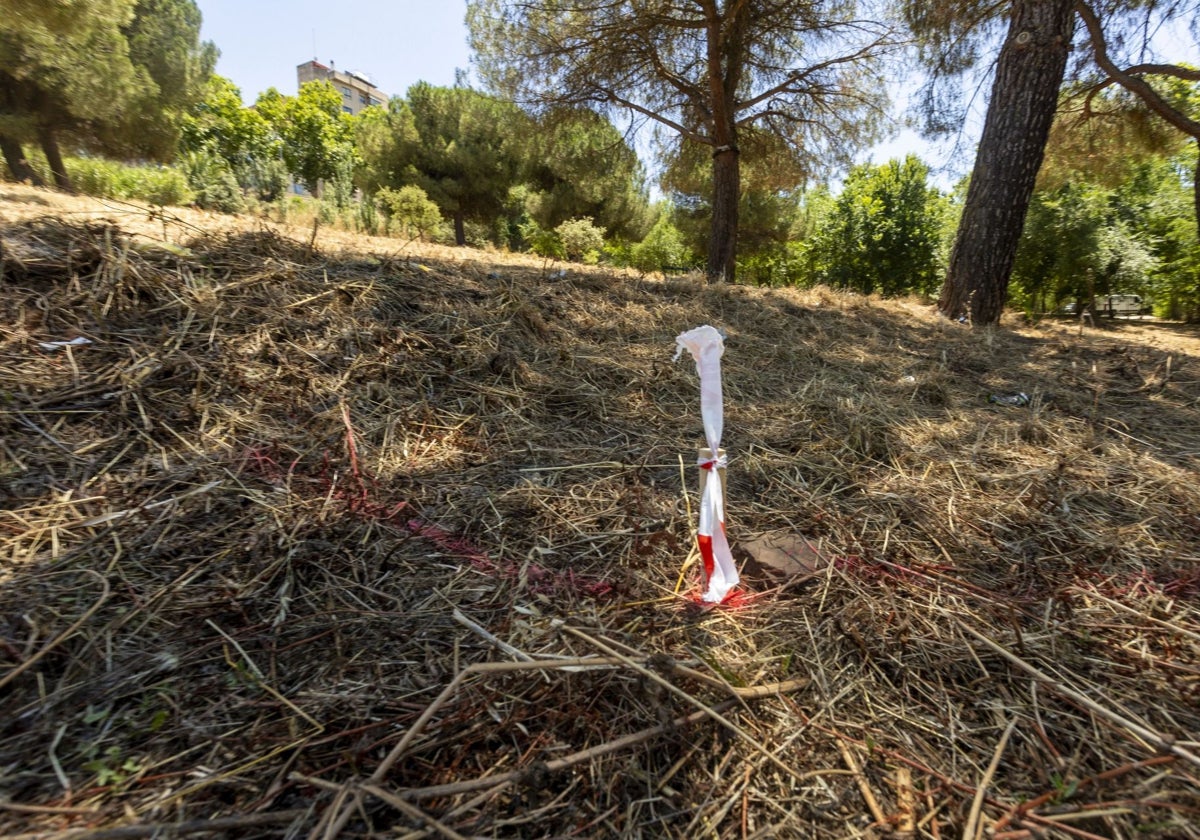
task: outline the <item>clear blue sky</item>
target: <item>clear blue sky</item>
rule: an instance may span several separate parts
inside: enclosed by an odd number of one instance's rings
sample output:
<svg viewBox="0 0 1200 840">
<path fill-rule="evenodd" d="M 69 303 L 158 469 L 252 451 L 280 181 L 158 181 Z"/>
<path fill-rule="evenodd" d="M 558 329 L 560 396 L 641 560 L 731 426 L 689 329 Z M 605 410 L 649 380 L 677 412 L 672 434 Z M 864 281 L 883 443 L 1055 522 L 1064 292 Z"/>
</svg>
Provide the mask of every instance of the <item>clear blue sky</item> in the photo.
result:
<svg viewBox="0 0 1200 840">
<path fill-rule="evenodd" d="M 437 85 L 452 85 L 456 68 L 471 68 L 464 21 L 467 0 L 223 0 L 195 0 L 203 15 L 202 37 L 215 43 L 221 52 L 216 71 L 238 85 L 248 105 L 270 86 L 289 96 L 297 92 L 296 66 L 317 57 L 324 65 L 335 61 L 337 69 L 365 72 L 387 95 L 404 95 L 410 85 L 421 80 Z M 862 159 L 880 162 L 915 151 L 935 172 L 936 181 L 944 187 L 969 169 L 971 152 L 952 152 L 953 142 L 934 146 L 923 141 L 909 130 L 863 154 Z"/>
<path fill-rule="evenodd" d="M 196 0 L 203 17 L 202 38 L 214 42 L 221 52 L 216 71 L 240 86 L 244 100 L 249 103 L 270 86 L 289 96 L 297 92 L 296 66 L 315 58 L 325 65 L 334 60 L 338 69 L 363 71 L 388 95 L 403 95 L 411 84 L 423 80 L 438 85 L 452 85 L 456 68 L 470 68 L 464 21 L 466 0 L 234 0 Z"/>
</svg>

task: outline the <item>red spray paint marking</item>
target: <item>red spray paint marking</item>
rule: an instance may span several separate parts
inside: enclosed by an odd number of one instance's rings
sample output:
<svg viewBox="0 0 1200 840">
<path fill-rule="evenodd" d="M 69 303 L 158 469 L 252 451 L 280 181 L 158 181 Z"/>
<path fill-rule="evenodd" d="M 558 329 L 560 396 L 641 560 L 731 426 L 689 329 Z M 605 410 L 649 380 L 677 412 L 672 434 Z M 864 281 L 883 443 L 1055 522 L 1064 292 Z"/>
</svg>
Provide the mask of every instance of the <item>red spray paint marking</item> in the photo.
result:
<svg viewBox="0 0 1200 840">
<path fill-rule="evenodd" d="M 706 582 L 701 587 L 688 590 L 685 596 L 687 606 L 693 609 L 699 607 L 703 612 L 714 609 L 729 610 L 737 610 L 750 607 L 768 593 L 751 593 L 738 588 L 732 589 L 721 602 L 715 603 L 704 601 L 703 596 L 707 586 Z"/>
<path fill-rule="evenodd" d="M 340 481 L 327 451 L 324 455 L 319 472 L 313 478 L 317 478 L 321 497 L 335 499 L 345 504 L 348 511 L 357 518 L 374 520 L 405 531 L 434 545 L 446 554 L 466 561 L 481 572 L 508 580 L 516 580 L 524 575 L 529 591 L 536 594 L 557 595 L 565 591 L 593 598 L 600 598 L 616 594 L 618 589 L 611 582 L 579 576 L 574 571 L 558 572 L 536 565 L 493 560 L 485 550 L 413 514 L 412 506 L 405 500 L 380 501 L 377 497 L 380 491 L 378 480 L 360 467 L 355 438 L 348 411 L 343 411 L 346 433 L 349 482 Z M 274 483 L 284 481 L 285 473 L 269 450 L 261 446 L 246 450 L 242 468 L 259 474 Z M 288 479 L 297 473 L 298 459 L 285 471 Z"/>
<path fill-rule="evenodd" d="M 709 580 L 713 572 L 715 563 L 712 545 L 712 537 L 708 535 L 697 534 L 697 543 L 703 561 L 704 575 L 701 584 L 701 589 L 691 595 L 692 599 L 698 602 L 703 602 L 703 592 L 707 590 Z M 742 592 L 739 588 L 734 587 L 718 605 L 727 607 L 736 608 L 747 606 L 757 598 L 757 596 Z M 722 522 L 719 526 L 722 532 L 726 531 Z"/>
</svg>

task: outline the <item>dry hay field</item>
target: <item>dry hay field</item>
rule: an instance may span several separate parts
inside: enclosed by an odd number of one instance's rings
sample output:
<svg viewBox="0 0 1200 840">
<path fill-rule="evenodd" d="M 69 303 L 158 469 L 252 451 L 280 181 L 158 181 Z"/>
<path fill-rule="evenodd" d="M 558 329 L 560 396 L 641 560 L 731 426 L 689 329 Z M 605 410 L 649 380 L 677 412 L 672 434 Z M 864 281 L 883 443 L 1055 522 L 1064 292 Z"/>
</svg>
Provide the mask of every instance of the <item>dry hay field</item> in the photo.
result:
<svg viewBox="0 0 1200 840">
<path fill-rule="evenodd" d="M 1184 325 L 1146 321 L 1006 323 L 981 331 L 937 319 L 927 302 L 873 300 L 829 291 L 720 287 L 508 256 L 85 199 L 0 185 L 0 835 L 33 838 L 227 837 L 232 838 L 1200 838 L 1200 335 Z M 672 361 L 676 334 L 706 322 L 723 329 L 729 533 L 747 579 L 731 604 L 701 608 L 693 537 L 701 425 L 695 364 Z M 1022 391 L 1028 405 L 989 402 Z"/>
</svg>

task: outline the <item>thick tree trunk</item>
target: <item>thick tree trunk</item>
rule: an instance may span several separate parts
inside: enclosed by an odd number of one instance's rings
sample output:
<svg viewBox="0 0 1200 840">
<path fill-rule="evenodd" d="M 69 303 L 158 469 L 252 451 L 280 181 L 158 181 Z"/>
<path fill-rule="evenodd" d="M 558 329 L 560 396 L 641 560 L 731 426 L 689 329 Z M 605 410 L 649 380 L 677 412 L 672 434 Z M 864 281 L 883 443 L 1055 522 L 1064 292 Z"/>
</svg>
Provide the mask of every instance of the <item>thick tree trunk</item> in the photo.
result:
<svg viewBox="0 0 1200 840">
<path fill-rule="evenodd" d="M 714 187 L 711 228 L 708 248 L 707 279 L 711 283 L 735 281 L 736 253 L 740 190 L 740 171 L 738 150 L 730 145 L 718 149 L 713 158 L 713 179 Z"/>
<path fill-rule="evenodd" d="M 38 128 L 38 139 L 52 174 L 56 187 L 66 192 L 74 192 L 73 186 L 67 173 L 60 149 L 55 135 L 52 128 L 43 126 Z"/>
<path fill-rule="evenodd" d="M 455 240 L 457 246 L 466 246 L 465 231 L 465 223 L 464 214 L 456 211 L 453 217 Z"/>
<path fill-rule="evenodd" d="M 24 155 L 21 143 L 11 136 L 0 134 L 0 148 L 10 172 L 15 180 L 19 182 L 27 182 L 35 186 L 45 186 L 44 180 L 32 167 Z"/>
<path fill-rule="evenodd" d="M 1056 108 L 1070 45 L 1074 20 L 1072 0 L 1014 0 L 1007 39 L 999 58 L 990 101 L 939 307 L 944 316 L 956 319 L 968 315 L 973 325 L 998 323 L 1006 300 L 1007 288 L 1026 214 Z"/>
</svg>

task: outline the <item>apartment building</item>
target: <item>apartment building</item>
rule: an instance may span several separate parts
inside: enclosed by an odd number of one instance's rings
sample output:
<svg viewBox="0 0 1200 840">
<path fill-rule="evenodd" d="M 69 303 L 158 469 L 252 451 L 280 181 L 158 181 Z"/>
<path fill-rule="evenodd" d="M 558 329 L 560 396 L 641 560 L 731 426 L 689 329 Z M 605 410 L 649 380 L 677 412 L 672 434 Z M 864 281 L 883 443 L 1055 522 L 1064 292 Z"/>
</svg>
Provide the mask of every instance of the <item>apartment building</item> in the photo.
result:
<svg viewBox="0 0 1200 840">
<path fill-rule="evenodd" d="M 387 101 L 387 95 L 376 87 L 369 77 L 357 71 L 344 72 L 337 69 L 332 61 L 326 66 L 315 59 L 297 66 L 298 86 L 310 81 L 321 80 L 330 82 L 342 96 L 342 110 L 346 113 L 355 115 L 370 105 L 384 105 Z"/>
</svg>

